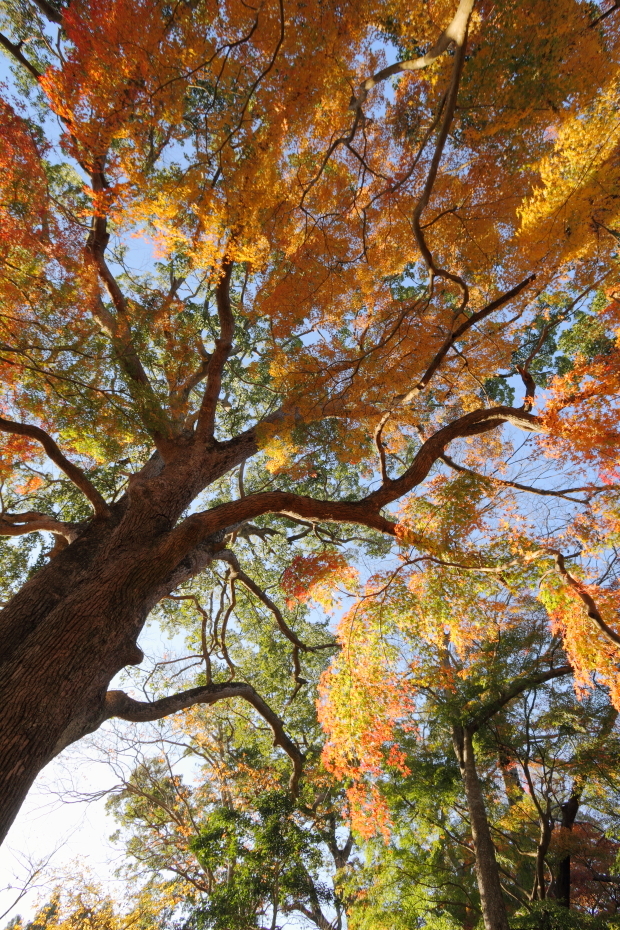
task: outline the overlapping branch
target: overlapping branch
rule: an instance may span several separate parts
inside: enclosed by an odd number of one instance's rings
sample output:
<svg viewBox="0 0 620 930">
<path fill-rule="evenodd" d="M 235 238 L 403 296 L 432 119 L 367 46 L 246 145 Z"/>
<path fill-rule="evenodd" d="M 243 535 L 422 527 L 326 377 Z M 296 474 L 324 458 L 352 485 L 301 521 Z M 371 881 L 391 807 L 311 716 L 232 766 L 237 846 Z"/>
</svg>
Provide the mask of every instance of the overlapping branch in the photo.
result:
<svg viewBox="0 0 620 930">
<path fill-rule="evenodd" d="M 297 746 L 286 733 L 282 721 L 250 684 L 232 681 L 225 683 L 211 684 L 186 690 L 151 702 L 142 702 L 129 697 L 125 692 L 114 690 L 107 693 L 102 721 L 114 717 L 133 722 L 145 722 L 158 720 L 184 709 L 201 704 L 210 705 L 222 700 L 239 697 L 250 703 L 271 728 L 274 736 L 274 745 L 279 746 L 286 752 L 293 764 L 293 771 L 290 782 L 291 790 L 296 793 L 305 758 Z"/>
<path fill-rule="evenodd" d="M 33 439 L 42 445 L 49 459 L 55 463 L 91 503 L 96 515 L 100 517 L 107 517 L 110 509 L 102 496 L 79 467 L 69 461 L 49 434 L 39 427 L 32 425 L 19 423 L 0 417 L 0 431 L 26 436 Z"/>
<path fill-rule="evenodd" d="M 507 423 L 527 431 L 543 431 L 542 423 L 538 417 L 516 408 L 499 406 L 468 413 L 439 430 L 423 444 L 411 464 L 399 478 L 385 481 L 381 487 L 360 501 L 324 501 L 284 491 L 261 492 L 219 505 L 208 511 L 192 514 L 172 531 L 163 543 L 168 558 L 175 562 L 196 546 L 207 536 L 240 524 L 266 513 L 277 513 L 315 522 L 333 522 L 359 524 L 390 535 L 395 535 L 396 523 L 384 517 L 380 510 L 410 491 L 424 480 L 449 443 L 455 439 L 483 433 Z"/>
<path fill-rule="evenodd" d="M 259 600 L 267 607 L 272 614 L 280 631 L 293 645 L 293 652 L 294 678 L 297 685 L 293 697 L 301 686 L 308 682 L 301 676 L 301 668 L 299 656 L 299 652 L 315 652 L 334 647 L 335 643 L 331 642 L 310 646 L 303 642 L 289 626 L 277 605 L 255 581 L 243 571 L 236 556 L 232 550 L 225 549 L 215 553 L 214 558 L 225 561 L 230 565 L 235 577 Z"/>
<path fill-rule="evenodd" d="M 40 11 L 49 21 L 61 26 L 63 20 L 62 15 L 46 0 L 33 0 L 33 1 Z"/>
<path fill-rule="evenodd" d="M 221 388 L 223 370 L 231 351 L 234 332 L 234 321 L 230 298 L 230 287 L 233 264 L 231 260 L 227 259 L 222 264 L 222 273 L 216 288 L 216 302 L 220 329 L 218 337 L 215 342 L 215 348 L 207 364 L 207 381 L 196 428 L 197 439 L 205 441 L 212 438 L 214 433 L 217 404 Z"/>
</svg>

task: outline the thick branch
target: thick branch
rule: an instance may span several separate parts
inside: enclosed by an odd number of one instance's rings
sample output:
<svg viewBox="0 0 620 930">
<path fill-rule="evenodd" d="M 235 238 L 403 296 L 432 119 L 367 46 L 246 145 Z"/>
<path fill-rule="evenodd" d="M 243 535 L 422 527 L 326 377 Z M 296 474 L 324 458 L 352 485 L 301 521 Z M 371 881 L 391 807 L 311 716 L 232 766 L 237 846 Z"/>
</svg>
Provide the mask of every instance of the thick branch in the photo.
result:
<svg viewBox="0 0 620 930">
<path fill-rule="evenodd" d="M 219 335 L 215 342 L 215 349 L 208 362 L 207 383 L 201 406 L 197 427 L 197 436 L 203 440 L 211 439 L 214 433 L 217 404 L 221 388 L 223 370 L 231 351 L 234 332 L 234 320 L 230 300 L 230 286 L 233 264 L 230 260 L 225 260 L 222 267 L 222 274 L 216 289 L 216 300 L 220 330 Z"/>
<path fill-rule="evenodd" d="M 379 489 L 361 501 L 325 501 L 282 491 L 256 493 L 218 506 L 209 511 L 192 514 L 169 535 L 164 543 L 173 559 L 179 559 L 208 535 L 248 521 L 265 513 L 278 513 L 315 522 L 331 522 L 359 524 L 391 535 L 395 534 L 396 524 L 381 514 L 381 509 L 410 491 L 424 480 L 449 443 L 455 439 L 483 433 L 507 423 L 528 431 L 543 431 L 539 417 L 511 407 L 498 406 L 471 412 L 442 428 L 423 444 L 410 466 L 399 478 L 385 482 Z"/>
<path fill-rule="evenodd" d="M 51 436 L 42 429 L 33 425 L 23 424 L 5 419 L 0 416 L 0 431 L 27 436 L 39 442 L 43 447 L 47 455 L 67 476 L 82 492 L 92 504 L 96 515 L 102 517 L 107 517 L 109 513 L 108 506 L 102 496 L 79 467 L 70 462 L 63 454 Z"/>
<path fill-rule="evenodd" d="M 13 44 L 7 37 L 0 33 L 0 45 L 20 64 L 27 69 L 30 74 L 38 81 L 42 77 L 42 73 L 35 68 L 21 52 L 21 44 Z"/>
<path fill-rule="evenodd" d="M 109 691 L 106 696 L 105 709 L 102 720 L 114 717 L 133 722 L 146 722 L 160 719 L 184 709 L 200 704 L 210 705 L 222 700 L 239 697 L 249 702 L 270 726 L 274 735 L 274 745 L 278 745 L 288 754 L 293 764 L 293 772 L 290 783 L 292 792 L 296 792 L 303 767 L 304 757 L 297 746 L 287 735 L 281 720 L 250 684 L 242 682 L 230 682 L 221 684 L 212 684 L 187 690 L 152 702 L 142 702 L 134 700 L 122 691 Z"/>
<path fill-rule="evenodd" d="M 420 70 L 426 68 L 448 49 L 453 41 L 458 46 L 462 45 L 469 20 L 474 4 L 474 0 L 461 0 L 454 17 L 448 26 L 442 33 L 432 48 L 423 56 L 414 59 L 398 62 L 383 69 L 367 79 L 359 86 L 357 96 L 353 98 L 351 106 L 356 109 L 362 106 L 366 99 L 369 91 L 379 83 L 396 74 Z"/>
<path fill-rule="evenodd" d="M 69 543 L 76 538 L 77 529 L 76 525 L 59 521 L 43 513 L 35 511 L 31 511 L 19 514 L 0 514 L 0 536 L 18 536 L 34 532 L 45 531 L 63 536 Z"/>
<path fill-rule="evenodd" d="M 523 430 L 537 432 L 542 430 L 540 418 L 512 407 L 497 406 L 492 408 L 476 410 L 463 416 L 439 430 L 423 444 L 409 467 L 399 478 L 385 482 L 382 487 L 368 496 L 364 501 L 380 508 L 402 497 L 425 479 L 433 465 L 440 458 L 448 444 L 455 439 L 483 433 L 507 422 Z"/>
<path fill-rule="evenodd" d="M 62 15 L 46 0 L 33 0 L 34 3 L 48 20 L 58 25 L 62 25 Z"/>
</svg>

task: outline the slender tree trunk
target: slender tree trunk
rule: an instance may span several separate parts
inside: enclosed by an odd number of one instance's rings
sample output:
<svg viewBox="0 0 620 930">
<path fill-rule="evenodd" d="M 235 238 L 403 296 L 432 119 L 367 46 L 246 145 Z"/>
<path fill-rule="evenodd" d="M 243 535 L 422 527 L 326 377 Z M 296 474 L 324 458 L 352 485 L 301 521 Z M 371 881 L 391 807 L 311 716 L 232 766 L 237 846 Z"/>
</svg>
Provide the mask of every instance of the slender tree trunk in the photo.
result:
<svg viewBox="0 0 620 930">
<path fill-rule="evenodd" d="M 476 768 L 472 740 L 472 732 L 468 727 L 453 726 L 453 743 L 465 790 L 471 826 L 475 855 L 475 866 L 482 907 L 485 930 L 509 930 L 508 916 L 502 892 L 495 851 L 490 832 L 482 790 Z"/>
<path fill-rule="evenodd" d="M 571 867 L 571 856 L 568 852 L 559 863 L 556 878 L 554 885 L 554 894 L 559 904 L 570 909 Z M 573 794 L 568 801 L 561 806 L 562 814 L 561 830 L 563 834 L 572 830 L 578 811 L 581 797 L 581 793 L 577 794 Z"/>
</svg>

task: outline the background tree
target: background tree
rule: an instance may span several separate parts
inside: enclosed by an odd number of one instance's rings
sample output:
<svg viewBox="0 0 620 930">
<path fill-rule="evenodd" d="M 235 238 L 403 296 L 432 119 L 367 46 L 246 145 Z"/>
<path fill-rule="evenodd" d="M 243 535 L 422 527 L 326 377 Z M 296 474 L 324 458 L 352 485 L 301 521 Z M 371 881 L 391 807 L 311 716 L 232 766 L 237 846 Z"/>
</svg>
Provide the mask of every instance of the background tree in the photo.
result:
<svg viewBox="0 0 620 930">
<path fill-rule="evenodd" d="M 325 701 L 321 713 L 330 737 L 325 758 L 337 775 L 351 779 L 350 795 L 356 828 L 369 837 L 383 828 L 387 851 L 378 844 L 369 877 L 368 898 L 354 905 L 360 912 L 360 926 L 373 925 L 376 920 L 416 927 L 421 918 L 439 926 L 476 926 L 481 911 L 485 928 L 508 927 L 512 916 L 535 900 L 561 896 L 554 877 L 566 869 L 566 825 L 561 806 L 578 791 L 583 804 L 581 825 L 573 841 L 583 868 L 574 875 L 572 905 L 589 914 L 616 914 L 615 896 L 602 889 L 614 870 L 594 865 L 598 855 L 614 863 L 617 823 L 608 815 L 617 791 L 617 713 L 600 687 L 579 702 L 574 695 L 572 672 L 558 638 L 550 635 L 547 614 L 532 597 L 521 603 L 510 594 L 511 578 L 472 580 L 468 586 L 457 584 L 451 568 L 437 567 L 416 577 L 406 568 L 382 585 L 381 597 L 361 600 L 342 623 L 343 651 L 324 679 Z M 471 885 L 474 864 L 478 888 Z"/>
</svg>

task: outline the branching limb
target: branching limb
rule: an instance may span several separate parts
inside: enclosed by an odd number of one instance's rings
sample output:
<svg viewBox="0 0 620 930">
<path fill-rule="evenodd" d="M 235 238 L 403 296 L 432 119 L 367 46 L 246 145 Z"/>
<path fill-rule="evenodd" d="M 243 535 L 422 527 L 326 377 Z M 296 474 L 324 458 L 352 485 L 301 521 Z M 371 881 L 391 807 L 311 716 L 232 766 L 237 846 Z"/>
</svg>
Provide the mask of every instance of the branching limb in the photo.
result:
<svg viewBox="0 0 620 930">
<path fill-rule="evenodd" d="M 170 401 L 173 408 L 179 403 L 184 404 L 187 400 L 192 390 L 208 375 L 211 356 L 206 350 L 200 338 L 196 343 L 197 348 L 200 359 L 200 363 L 197 367 L 175 391 L 171 393 Z"/>
<path fill-rule="evenodd" d="M 365 101 L 369 91 L 379 83 L 399 73 L 421 70 L 429 66 L 450 47 L 453 42 L 460 47 L 463 43 L 468 24 L 474 4 L 474 0 L 460 0 L 455 16 L 439 37 L 434 46 L 423 56 L 414 59 L 398 62 L 383 69 L 367 79 L 359 86 L 357 94 L 351 101 L 351 109 L 359 109 Z"/>
<path fill-rule="evenodd" d="M 613 630 L 603 619 L 593 599 L 583 584 L 571 575 L 565 567 L 565 556 L 557 550 L 548 549 L 555 557 L 556 570 L 564 579 L 581 600 L 585 607 L 589 618 L 593 620 L 595 624 L 604 637 L 616 647 L 620 647 L 620 635 Z"/>
<path fill-rule="evenodd" d="M 468 413 L 439 430 L 423 444 L 409 467 L 399 478 L 385 482 L 381 487 L 360 501 L 324 501 L 283 491 L 261 492 L 219 505 L 210 510 L 190 515 L 171 532 L 163 543 L 174 563 L 201 542 L 205 537 L 241 524 L 266 513 L 277 513 L 312 522 L 331 522 L 359 524 L 394 536 L 396 524 L 381 514 L 381 509 L 405 495 L 424 480 L 448 444 L 455 439 L 486 432 L 506 423 L 527 431 L 543 432 L 542 422 L 538 417 L 512 407 L 498 406 Z"/>
<path fill-rule="evenodd" d="M 26 436 L 33 439 L 41 444 L 50 460 L 54 462 L 74 484 L 85 495 L 92 505 L 96 515 L 100 517 L 109 517 L 109 508 L 102 496 L 79 467 L 70 462 L 63 454 L 51 436 L 42 429 L 36 426 L 11 421 L 0 417 L 0 431 Z"/>
<path fill-rule="evenodd" d="M 443 361 L 445 357 L 454 344 L 470 329 L 516 297 L 535 280 L 536 275 L 532 274 L 509 290 L 492 301 L 480 310 L 470 316 L 450 334 L 436 354 L 422 377 L 414 387 L 404 395 L 397 395 L 396 400 L 403 404 L 408 404 L 420 393 L 424 390 Z"/>
<path fill-rule="evenodd" d="M 71 542 L 76 538 L 77 528 L 76 524 L 65 523 L 38 511 L 29 511 L 21 514 L 0 514 L 0 536 L 18 536 L 41 531 L 51 532 L 64 538 L 67 542 Z"/>
<path fill-rule="evenodd" d="M 293 772 L 290 782 L 291 792 L 296 793 L 304 762 L 304 757 L 297 746 L 286 733 L 283 722 L 260 696 L 251 685 L 243 682 L 229 682 L 221 684 L 213 684 L 194 688 L 150 702 L 143 702 L 135 700 L 122 691 L 109 691 L 106 696 L 104 713 L 101 721 L 114 717 L 133 722 L 145 722 L 157 720 L 184 709 L 200 704 L 210 705 L 222 700 L 239 697 L 250 703 L 269 725 L 274 733 L 274 745 L 280 746 L 287 754 L 293 763 Z"/>
<path fill-rule="evenodd" d="M 521 378 L 525 388 L 525 394 L 523 402 L 523 409 L 528 412 L 532 409 L 535 399 L 536 384 L 529 370 L 526 366 L 517 366 L 517 370 Z"/>
<path fill-rule="evenodd" d="M 231 351 L 234 332 L 234 321 L 230 298 L 230 285 L 233 266 L 232 261 L 226 259 L 223 263 L 221 276 L 216 289 L 216 300 L 220 331 L 215 343 L 215 349 L 208 362 L 207 382 L 195 433 L 202 442 L 213 438 L 217 404 L 221 388 L 223 370 Z"/>
<path fill-rule="evenodd" d="M 506 422 L 523 430 L 538 432 L 543 429 L 540 419 L 526 412 L 509 407 L 498 406 L 491 408 L 477 410 L 463 416 L 439 430 L 422 445 L 411 464 L 399 478 L 384 483 L 381 488 L 371 494 L 365 499 L 365 503 L 383 507 L 403 496 L 424 480 L 449 443 L 455 439 L 486 432 Z"/>
<path fill-rule="evenodd" d="M 522 693 L 548 681 L 571 674 L 573 670 L 572 665 L 567 664 L 536 673 L 527 673 L 515 679 L 498 697 L 482 706 L 471 718 L 471 722 L 468 726 L 472 733 L 477 731 L 483 724 L 487 722 L 508 703 Z"/>
</svg>

